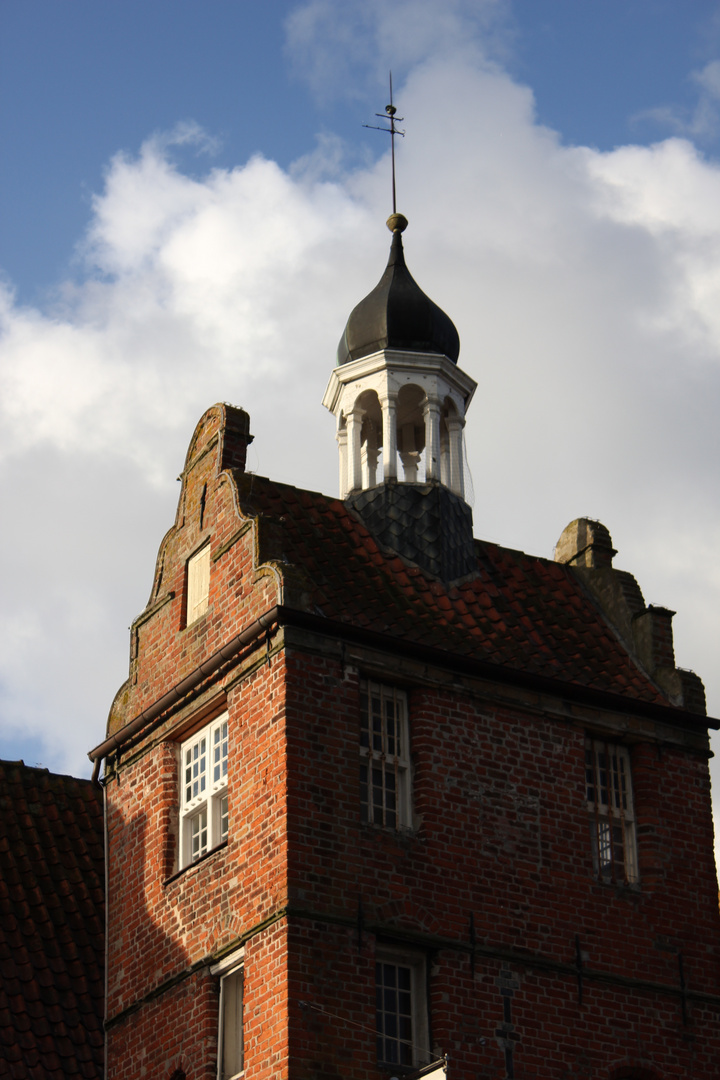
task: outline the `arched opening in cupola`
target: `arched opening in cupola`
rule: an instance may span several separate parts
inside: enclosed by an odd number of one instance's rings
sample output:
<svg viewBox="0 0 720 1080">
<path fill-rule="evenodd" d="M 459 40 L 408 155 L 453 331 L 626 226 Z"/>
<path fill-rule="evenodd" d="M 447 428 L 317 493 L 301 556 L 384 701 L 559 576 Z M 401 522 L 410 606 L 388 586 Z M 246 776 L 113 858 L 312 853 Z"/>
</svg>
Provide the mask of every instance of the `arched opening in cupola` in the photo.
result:
<svg viewBox="0 0 720 1080">
<path fill-rule="evenodd" d="M 427 387 L 425 379 L 405 382 L 396 389 L 390 380 L 378 380 L 380 386 L 355 389 L 357 396 L 351 396 L 352 387 L 338 413 L 337 439 L 340 453 L 340 483 L 341 497 L 371 488 L 383 482 L 419 483 L 439 482 L 464 499 L 465 486 L 463 437 L 464 419 L 463 402 L 454 395 L 437 393 L 439 386 Z"/>
<path fill-rule="evenodd" d="M 375 486 L 378 481 L 378 475 L 382 478 L 382 468 L 380 462 L 380 473 L 378 469 L 382 446 L 382 411 L 377 393 L 373 390 L 369 390 L 362 393 L 357 400 L 355 408 L 362 411 L 360 442 L 360 459 L 363 490 Z"/>
<path fill-rule="evenodd" d="M 423 454 L 426 444 L 424 409 L 426 395 L 420 387 L 411 384 L 403 386 L 399 391 L 397 398 L 397 447 L 403 470 L 403 478 L 405 482 L 417 482 L 425 478 L 425 465 Z"/>
<path fill-rule="evenodd" d="M 443 400 L 440 419 L 440 478 L 442 483 L 459 496 L 464 497 L 464 457 L 463 438 L 464 418 L 460 413 L 454 401 L 448 396 Z"/>
</svg>

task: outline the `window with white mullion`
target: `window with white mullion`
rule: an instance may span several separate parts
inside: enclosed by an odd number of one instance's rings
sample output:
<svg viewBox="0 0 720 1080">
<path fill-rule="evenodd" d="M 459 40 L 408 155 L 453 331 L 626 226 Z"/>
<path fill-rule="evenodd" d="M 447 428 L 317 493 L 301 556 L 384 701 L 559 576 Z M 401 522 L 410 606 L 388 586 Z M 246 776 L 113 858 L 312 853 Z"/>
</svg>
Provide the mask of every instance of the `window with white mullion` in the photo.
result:
<svg viewBox="0 0 720 1080">
<path fill-rule="evenodd" d="M 228 762 L 228 725 L 227 714 L 223 714 L 181 745 L 181 799 L 180 814 L 181 834 L 180 865 L 184 866 L 196 861 L 228 837 L 228 807 L 227 784 Z"/>
<path fill-rule="evenodd" d="M 205 805 L 196 813 L 189 818 L 190 830 L 191 861 L 195 861 L 208 851 L 207 807 Z"/>
<path fill-rule="evenodd" d="M 638 881 L 633 797 L 629 754 L 625 747 L 605 741 L 586 739 L 586 789 L 593 853 L 594 870 L 599 879 L 610 882 L 632 884 Z"/>
<path fill-rule="evenodd" d="M 228 833 L 228 799 L 227 794 L 223 794 L 218 801 L 219 815 L 219 836 L 221 842 L 227 839 Z"/>
<path fill-rule="evenodd" d="M 428 1023 L 425 962 L 422 956 L 379 947 L 376 955 L 375 974 L 376 1008 L 376 1050 L 377 1062 L 381 1067 L 406 1069 L 428 1064 L 433 1056 L 428 1049 Z"/>
<path fill-rule="evenodd" d="M 228 748 L 228 727 L 227 718 L 217 723 L 213 728 L 213 749 L 212 753 L 213 769 L 212 780 L 214 787 L 226 782 L 227 774 Z"/>
<path fill-rule="evenodd" d="M 218 1075 L 219 1080 L 231 1080 L 242 1075 L 243 1069 L 243 970 L 240 968 L 224 976 L 220 984 L 220 1011 L 219 1034 Z"/>
<path fill-rule="evenodd" d="M 198 804 L 206 798 L 208 784 L 207 767 L 207 735 L 204 733 L 194 741 L 184 744 L 183 748 L 185 793 L 184 798 L 185 806 L 189 809 Z"/>
<path fill-rule="evenodd" d="M 414 1060 L 412 992 L 412 969 L 407 965 L 378 962 L 376 964 L 376 1008 L 377 1054 L 378 1062 L 411 1066 Z"/>
<path fill-rule="evenodd" d="M 406 699 L 403 691 L 364 680 L 361 685 L 360 778 L 362 817 L 366 822 L 391 828 L 409 827 L 410 823 L 410 771 Z"/>
</svg>

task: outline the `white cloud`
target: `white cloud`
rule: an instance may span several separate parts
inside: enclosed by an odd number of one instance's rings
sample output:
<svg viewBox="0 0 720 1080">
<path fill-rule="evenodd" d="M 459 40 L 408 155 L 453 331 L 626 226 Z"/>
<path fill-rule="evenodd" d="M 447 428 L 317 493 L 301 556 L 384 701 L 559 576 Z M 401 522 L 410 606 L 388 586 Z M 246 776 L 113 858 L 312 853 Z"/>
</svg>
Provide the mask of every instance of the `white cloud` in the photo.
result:
<svg viewBox="0 0 720 1080">
<path fill-rule="evenodd" d="M 714 143 L 720 133 L 720 60 L 712 60 L 699 69 L 690 73 L 689 80 L 697 89 L 697 98 L 693 106 L 664 105 L 640 111 L 633 119 L 637 122 L 645 122 L 649 121 L 662 130 L 668 130 L 680 136 L 686 136 L 702 143 Z"/>
<path fill-rule="evenodd" d="M 504 0 L 447 0 L 440 6 L 433 0 L 366 0 L 361 4 L 338 4 L 331 0 L 309 0 L 297 8 L 286 20 L 287 53 L 297 76 L 312 89 L 319 103 L 337 95 L 352 96 L 368 81 L 386 85 L 390 68 L 398 79 L 408 71 L 432 58 L 443 57 L 451 64 L 462 64 L 468 60 L 492 62 L 507 55 L 512 33 L 509 9 Z M 446 110 L 453 106 L 445 101 Z"/>
<path fill-rule="evenodd" d="M 83 751 L 101 740 L 107 709 L 126 668 L 126 627 L 146 601 L 157 545 L 173 518 L 177 476 L 195 422 L 209 403 L 228 399 L 249 409 L 256 441 L 250 451 L 253 469 L 300 485 L 336 491 L 334 422 L 319 405 L 346 316 L 382 273 L 389 241 L 382 222 L 388 210 L 388 159 L 351 169 L 331 139 L 288 173 L 263 158 L 189 178 L 172 161 L 172 141 L 153 137 L 136 156 L 114 157 L 91 211 L 81 280 L 64 284 L 52 309 L 20 308 L 5 291 L 0 312 L 0 494 L 7 526 L 0 537 L 0 587 L 6 602 L 0 629 L 0 697 L 7 727 L 46 739 L 46 765 L 82 769 Z M 677 660 L 706 677 L 712 711 L 720 713 L 720 677 L 716 672 L 720 587 L 713 556 L 720 533 L 718 415 L 720 411 L 720 323 L 716 314 L 720 247 L 720 172 L 687 141 L 678 139 L 601 154 L 588 148 L 564 148 L 554 133 L 536 124 L 532 94 L 487 61 L 462 3 L 438 15 L 436 56 L 426 28 L 407 43 L 408 78 L 397 83 L 397 101 L 413 126 L 398 150 L 400 208 L 411 218 L 405 246 L 412 273 L 459 325 L 462 366 L 480 382 L 467 427 L 478 534 L 548 556 L 567 521 L 582 514 L 601 518 L 613 533 L 620 566 L 636 574 L 648 600 L 676 608 Z M 317 50 L 311 22 L 327 15 L 328 5 L 316 3 L 290 29 L 311 73 L 318 71 L 329 40 L 324 23 Z M 373 42 L 388 31 L 380 4 L 357 18 Z M 465 27 L 468 45 L 449 60 L 444 45 Z"/>
</svg>

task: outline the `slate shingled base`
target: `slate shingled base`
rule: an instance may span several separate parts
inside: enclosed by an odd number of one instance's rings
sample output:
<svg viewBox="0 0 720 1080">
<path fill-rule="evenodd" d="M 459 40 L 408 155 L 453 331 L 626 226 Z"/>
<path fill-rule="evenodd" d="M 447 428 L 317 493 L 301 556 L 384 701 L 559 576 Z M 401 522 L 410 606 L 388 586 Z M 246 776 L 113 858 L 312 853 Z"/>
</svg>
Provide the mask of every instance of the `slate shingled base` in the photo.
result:
<svg viewBox="0 0 720 1080">
<path fill-rule="evenodd" d="M 472 511 L 464 501 L 440 483 L 414 484 L 388 482 L 348 497 L 346 504 L 359 513 L 365 525 L 378 541 L 446 583 L 463 577 L 477 569 L 477 560 L 474 549 Z"/>
</svg>

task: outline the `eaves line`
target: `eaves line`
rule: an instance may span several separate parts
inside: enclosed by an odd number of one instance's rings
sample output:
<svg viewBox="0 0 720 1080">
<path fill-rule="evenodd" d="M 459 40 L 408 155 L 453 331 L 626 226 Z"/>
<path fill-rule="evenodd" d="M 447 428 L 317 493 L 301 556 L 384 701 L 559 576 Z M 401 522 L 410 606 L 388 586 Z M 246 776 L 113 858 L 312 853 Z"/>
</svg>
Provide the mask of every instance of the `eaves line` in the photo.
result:
<svg viewBox="0 0 720 1080">
<path fill-rule="evenodd" d="M 279 624 L 292 625 L 334 638 L 338 638 L 408 656 L 442 668 L 500 683 L 506 683 L 608 710 L 645 716 L 672 724 L 703 731 L 720 728 L 720 721 L 673 706 L 659 704 L 532 673 L 415 642 L 399 637 L 279 605 L 277 609 Z"/>
<path fill-rule="evenodd" d="M 331 638 L 344 640 L 421 660 L 427 663 L 463 674 L 501 683 L 506 683 L 606 710 L 644 716 L 677 726 L 703 731 L 720 727 L 719 721 L 680 709 L 535 674 L 437 648 L 281 605 L 276 605 L 257 619 L 197 667 L 179 683 L 120 730 L 88 753 L 88 757 L 95 763 L 95 780 L 103 757 L 120 747 L 163 713 L 172 709 L 182 698 L 275 624 L 294 626 Z"/>
</svg>

